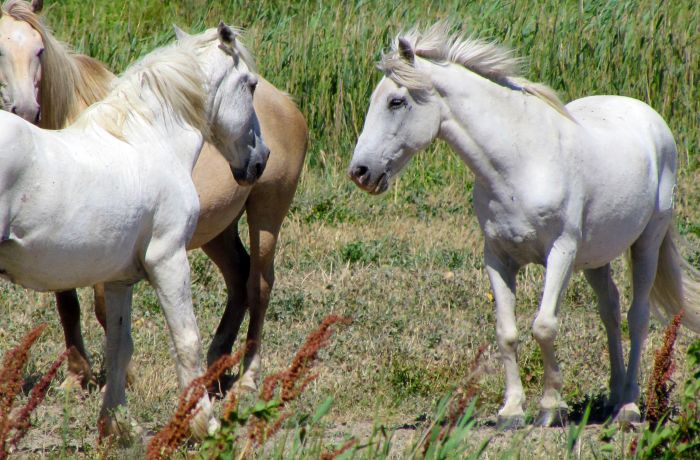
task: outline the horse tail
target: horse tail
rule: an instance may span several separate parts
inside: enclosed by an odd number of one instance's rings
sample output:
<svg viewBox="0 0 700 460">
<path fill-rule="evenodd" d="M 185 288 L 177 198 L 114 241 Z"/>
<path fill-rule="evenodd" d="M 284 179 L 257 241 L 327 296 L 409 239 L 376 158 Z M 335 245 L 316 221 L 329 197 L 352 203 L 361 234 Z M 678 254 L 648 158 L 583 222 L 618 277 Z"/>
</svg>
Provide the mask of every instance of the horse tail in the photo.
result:
<svg viewBox="0 0 700 460">
<path fill-rule="evenodd" d="M 651 304 L 654 311 L 659 314 L 661 309 L 664 317 L 673 317 L 683 309 L 682 324 L 695 332 L 700 334 L 700 272 L 684 259 L 678 251 L 676 241 L 680 238 L 671 224 L 660 246 L 656 277 L 650 295 Z"/>
</svg>

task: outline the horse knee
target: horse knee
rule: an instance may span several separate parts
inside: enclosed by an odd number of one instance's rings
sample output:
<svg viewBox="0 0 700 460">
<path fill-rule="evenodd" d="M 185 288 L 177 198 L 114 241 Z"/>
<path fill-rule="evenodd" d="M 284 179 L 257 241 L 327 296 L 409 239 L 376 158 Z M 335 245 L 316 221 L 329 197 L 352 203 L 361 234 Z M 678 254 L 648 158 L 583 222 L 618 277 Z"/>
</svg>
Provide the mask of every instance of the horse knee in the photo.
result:
<svg viewBox="0 0 700 460">
<path fill-rule="evenodd" d="M 496 331 L 498 344 L 501 349 L 512 350 L 516 349 L 519 341 L 517 329 L 514 327 L 508 327 L 498 326 Z"/>
<path fill-rule="evenodd" d="M 558 326 L 556 318 L 543 317 L 538 315 L 533 323 L 532 328 L 533 335 L 538 342 L 539 343 L 550 343 L 555 340 L 558 330 Z"/>
</svg>

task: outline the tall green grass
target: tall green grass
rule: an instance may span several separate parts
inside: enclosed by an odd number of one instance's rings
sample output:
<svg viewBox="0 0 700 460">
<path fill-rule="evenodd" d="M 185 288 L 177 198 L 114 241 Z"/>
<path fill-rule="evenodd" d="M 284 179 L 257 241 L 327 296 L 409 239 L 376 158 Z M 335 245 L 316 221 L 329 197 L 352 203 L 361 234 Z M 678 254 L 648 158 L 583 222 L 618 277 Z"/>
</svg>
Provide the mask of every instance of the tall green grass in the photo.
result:
<svg viewBox="0 0 700 460">
<path fill-rule="evenodd" d="M 212 1 L 200 0 L 179 1 L 131 0 L 120 2 L 90 2 L 70 0 L 49 4 L 47 18 L 59 37 L 85 52 L 108 63 L 115 71 L 121 71 L 135 58 L 172 38 L 170 24 L 175 23 L 196 32 L 223 19 L 248 30 L 246 41 L 257 54 L 261 74 L 294 96 L 307 118 L 311 132 L 310 167 L 338 169 L 346 165 L 361 127 L 372 89 L 381 76 L 374 65 L 395 34 L 416 24 L 428 25 L 439 19 L 450 19 L 462 33 L 493 39 L 515 49 L 529 60 L 528 78 L 552 85 L 566 101 L 592 94 L 620 94 L 644 100 L 662 114 L 675 134 L 681 156 L 694 168 L 700 140 L 699 118 L 700 108 L 700 11 L 695 0 L 660 1 L 656 0 L 597 0 L 577 1 L 545 0 L 445 1 L 431 2 L 414 0 L 306 1 L 277 0 L 258 2 L 235 0 Z M 463 175 L 456 162 L 440 165 Z"/>
</svg>

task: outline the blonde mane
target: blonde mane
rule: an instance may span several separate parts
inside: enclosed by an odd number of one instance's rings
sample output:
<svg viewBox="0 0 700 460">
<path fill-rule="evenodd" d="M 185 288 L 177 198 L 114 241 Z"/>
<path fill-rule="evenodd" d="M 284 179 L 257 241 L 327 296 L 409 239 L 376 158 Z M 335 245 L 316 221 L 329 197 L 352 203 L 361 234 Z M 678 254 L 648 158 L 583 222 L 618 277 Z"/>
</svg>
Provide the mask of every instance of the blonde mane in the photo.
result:
<svg viewBox="0 0 700 460">
<path fill-rule="evenodd" d="M 116 137 L 125 141 L 129 133 L 146 125 L 152 126 L 158 112 L 174 122 L 187 124 L 199 130 L 206 138 L 209 129 L 206 109 L 205 78 L 200 67 L 199 61 L 192 47 L 184 44 L 174 44 L 153 51 L 129 67 L 115 83 L 113 89 L 104 100 L 93 105 L 76 120 L 76 125 L 84 127 L 91 123 L 100 126 Z"/>
<path fill-rule="evenodd" d="M 22 0 L 6 0 L 0 11 L 16 20 L 25 22 L 40 34 L 45 49 L 42 58 L 42 78 L 40 84 L 40 95 L 41 119 L 39 125 L 47 129 L 60 129 L 71 123 L 86 107 L 108 95 L 113 74 L 100 62 L 87 56 L 75 53 L 66 45 L 55 39 L 39 17 L 33 11 L 30 4 Z"/>
<path fill-rule="evenodd" d="M 521 76 L 522 59 L 515 56 L 512 50 L 494 43 L 449 33 L 450 25 L 446 22 L 438 22 L 424 32 L 415 28 L 394 38 L 390 52 L 384 54 L 378 66 L 388 77 L 398 84 L 419 93 L 432 90 L 430 76 L 420 71 L 400 55 L 399 39 L 407 40 L 416 56 L 438 63 L 453 63 L 458 64 L 496 83 L 514 90 L 518 90 L 537 97 L 568 118 L 573 119 L 553 89 L 543 84 L 532 82 Z"/>
</svg>

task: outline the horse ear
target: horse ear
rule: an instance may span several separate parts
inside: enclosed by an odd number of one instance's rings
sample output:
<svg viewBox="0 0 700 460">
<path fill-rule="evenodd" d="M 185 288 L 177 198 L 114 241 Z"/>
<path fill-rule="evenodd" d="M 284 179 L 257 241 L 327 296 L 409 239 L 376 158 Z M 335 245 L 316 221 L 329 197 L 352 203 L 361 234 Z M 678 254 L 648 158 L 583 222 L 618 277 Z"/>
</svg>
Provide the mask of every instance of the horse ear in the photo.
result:
<svg viewBox="0 0 700 460">
<path fill-rule="evenodd" d="M 182 40 L 190 36 L 190 35 L 180 28 L 175 24 L 173 24 L 173 28 L 177 41 Z"/>
<path fill-rule="evenodd" d="M 43 8 L 43 0 L 32 0 L 31 5 L 32 11 L 35 13 L 40 13 Z"/>
<path fill-rule="evenodd" d="M 412 64 L 415 59 L 415 54 L 412 48 L 411 44 L 407 39 L 403 37 L 399 37 L 398 39 L 399 53 L 402 58 Z"/>
<path fill-rule="evenodd" d="M 232 47 L 235 41 L 236 35 L 237 35 L 234 29 L 227 25 L 222 21 L 218 25 L 217 29 L 221 42 L 227 46 Z"/>
</svg>

